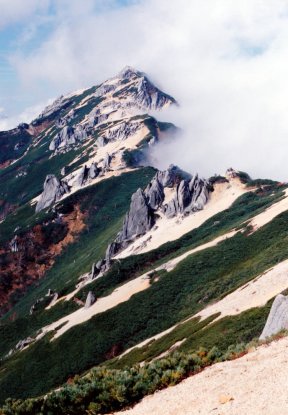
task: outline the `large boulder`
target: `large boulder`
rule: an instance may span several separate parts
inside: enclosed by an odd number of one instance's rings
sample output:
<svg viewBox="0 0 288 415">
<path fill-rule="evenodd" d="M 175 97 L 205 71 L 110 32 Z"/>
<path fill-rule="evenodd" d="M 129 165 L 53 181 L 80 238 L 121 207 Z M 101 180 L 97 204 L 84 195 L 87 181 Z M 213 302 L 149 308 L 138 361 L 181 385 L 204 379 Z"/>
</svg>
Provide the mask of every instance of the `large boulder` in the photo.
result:
<svg viewBox="0 0 288 415">
<path fill-rule="evenodd" d="M 120 243 L 120 241 L 135 239 L 133 238 L 143 235 L 151 229 L 154 224 L 154 218 L 153 211 L 149 205 L 147 198 L 144 193 L 142 189 L 139 189 L 132 195 L 131 202 L 129 211 L 126 215 L 121 233 L 117 239 Z"/>
<path fill-rule="evenodd" d="M 145 190 L 145 195 L 149 204 L 152 209 L 157 210 L 162 204 L 164 200 L 165 196 L 164 192 L 164 188 L 163 186 L 158 179 L 157 174 L 148 185 Z"/>
<path fill-rule="evenodd" d="M 288 330 L 288 297 L 281 294 L 278 294 L 273 303 L 267 320 L 264 328 L 260 336 L 260 340 L 264 340 L 266 338 L 278 333 L 279 331 L 284 330 Z"/>
<path fill-rule="evenodd" d="M 61 148 L 65 148 L 70 147 L 77 144 L 78 143 L 83 141 L 87 138 L 87 134 L 86 131 L 82 125 L 79 125 L 75 127 L 69 126 L 65 126 L 52 140 L 49 146 L 49 149 L 53 151 Z"/>
<path fill-rule="evenodd" d="M 164 208 L 165 214 L 168 218 L 172 218 L 178 214 L 182 214 L 186 215 L 190 213 L 195 211 L 202 210 L 205 204 L 207 203 L 211 186 L 208 181 L 199 178 L 197 174 L 189 181 L 187 180 L 182 180 L 177 186 L 176 192 L 173 198 Z"/>
<path fill-rule="evenodd" d="M 89 291 L 87 296 L 86 299 L 84 308 L 88 308 L 92 306 L 96 301 L 96 298 L 92 291 Z"/>
<path fill-rule="evenodd" d="M 38 202 L 36 206 L 36 213 L 54 204 L 56 201 L 61 199 L 64 194 L 69 192 L 69 187 L 67 183 L 63 180 L 59 180 L 55 175 L 47 175 L 44 184 L 43 189 L 43 193 L 42 193 Z"/>
</svg>

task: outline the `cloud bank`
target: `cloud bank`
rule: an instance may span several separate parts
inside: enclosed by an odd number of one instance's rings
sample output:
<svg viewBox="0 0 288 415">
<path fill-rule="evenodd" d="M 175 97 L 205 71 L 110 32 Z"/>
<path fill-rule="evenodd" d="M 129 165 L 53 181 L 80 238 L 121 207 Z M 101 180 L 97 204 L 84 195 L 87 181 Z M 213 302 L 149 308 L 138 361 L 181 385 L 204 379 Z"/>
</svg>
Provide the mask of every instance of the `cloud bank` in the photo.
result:
<svg viewBox="0 0 288 415">
<path fill-rule="evenodd" d="M 131 65 L 146 72 L 155 83 L 178 100 L 180 109 L 160 114 L 160 119 L 172 121 L 184 130 L 180 139 L 163 144 L 155 150 L 153 157 L 158 167 L 164 168 L 170 163 L 174 163 L 192 172 L 198 171 L 205 176 L 220 172 L 231 166 L 248 172 L 253 176 L 288 180 L 288 171 L 286 167 L 286 156 L 288 148 L 288 42 L 288 15 L 287 0 L 244 0 L 240 1 L 222 0 L 180 0 L 176 1 L 158 0 L 135 1 L 127 7 L 117 7 L 117 1 L 69 0 L 51 1 L 49 6 L 53 8 L 55 26 L 48 37 L 35 49 L 27 54 L 18 51 L 10 56 L 10 60 L 26 87 L 32 91 L 45 85 L 52 90 L 62 92 L 97 83 L 112 75 L 126 65 Z"/>
</svg>

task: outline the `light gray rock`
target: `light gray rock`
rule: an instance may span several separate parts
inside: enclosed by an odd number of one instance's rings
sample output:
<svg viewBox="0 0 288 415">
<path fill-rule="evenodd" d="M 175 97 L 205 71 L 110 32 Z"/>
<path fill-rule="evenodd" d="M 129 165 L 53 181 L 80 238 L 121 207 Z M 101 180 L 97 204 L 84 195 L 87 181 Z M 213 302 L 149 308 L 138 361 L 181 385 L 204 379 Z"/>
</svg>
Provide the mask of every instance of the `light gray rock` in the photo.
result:
<svg viewBox="0 0 288 415">
<path fill-rule="evenodd" d="M 78 175 L 76 181 L 77 179 L 77 185 L 80 187 L 84 184 L 88 177 L 89 173 L 89 169 L 88 169 L 85 164 L 81 169 Z"/>
<path fill-rule="evenodd" d="M 116 89 L 116 85 L 114 84 L 109 84 L 105 83 L 98 87 L 94 95 L 96 97 L 101 97 L 106 94 L 110 92 L 112 92 Z"/>
<path fill-rule="evenodd" d="M 267 320 L 264 328 L 260 336 L 260 340 L 264 340 L 266 338 L 278 333 L 282 330 L 288 330 L 288 297 L 281 294 L 276 296 L 276 297 L 273 303 Z"/>
<path fill-rule="evenodd" d="M 170 219 L 178 214 L 188 214 L 194 212 L 198 210 L 202 210 L 208 200 L 211 187 L 208 181 L 199 178 L 196 174 L 190 181 L 186 180 L 182 180 L 177 186 L 176 193 L 174 197 L 164 208 L 165 215 Z"/>
<path fill-rule="evenodd" d="M 111 128 L 106 131 L 105 132 L 103 136 L 105 138 L 106 142 L 111 141 L 122 141 L 126 140 L 129 136 L 134 135 L 141 127 L 141 123 L 137 122 L 122 122 L 116 126 Z"/>
<path fill-rule="evenodd" d="M 38 202 L 36 206 L 36 213 L 52 205 L 57 201 L 60 200 L 63 195 L 69 192 L 69 186 L 65 181 L 61 180 L 61 181 L 54 175 L 47 175 L 44 184 L 43 189 L 43 193 L 42 193 Z"/>
<path fill-rule="evenodd" d="M 107 152 L 104 158 L 102 167 L 105 171 L 109 170 L 111 161 L 112 161 L 112 158 Z"/>
<path fill-rule="evenodd" d="M 52 140 L 49 146 L 50 151 L 54 151 L 60 149 L 66 149 L 79 143 L 84 141 L 87 137 L 87 134 L 85 129 L 82 125 L 78 125 L 75 127 L 69 126 L 65 126 Z"/>
<path fill-rule="evenodd" d="M 103 147 L 108 143 L 107 139 L 103 136 L 101 136 L 97 138 L 96 143 L 98 147 Z"/>
<path fill-rule="evenodd" d="M 89 169 L 88 176 L 90 179 L 94 179 L 95 178 L 99 175 L 100 171 L 100 170 L 95 162 L 93 162 L 90 167 Z"/>
<path fill-rule="evenodd" d="M 167 95 L 154 86 L 144 75 L 138 84 L 137 88 L 137 92 L 135 98 L 140 106 L 150 109 L 157 110 L 163 109 L 162 108 L 167 105 L 170 105 L 171 103 L 176 104 L 176 101 L 171 97 Z"/>
<path fill-rule="evenodd" d="M 189 173 L 185 172 L 178 167 L 172 164 L 167 168 L 169 169 L 166 170 L 157 172 L 157 176 L 158 180 L 163 186 L 163 187 L 167 187 L 169 188 L 173 187 L 179 182 L 184 179 L 186 180 L 190 180 L 191 179 L 191 175 Z"/>
<path fill-rule="evenodd" d="M 147 199 L 147 201 L 149 205 L 152 209 L 157 210 L 162 204 L 164 200 L 165 196 L 164 192 L 164 188 L 163 186 L 158 179 L 158 178 L 157 174 L 148 185 L 146 188 L 144 193 Z"/>
<path fill-rule="evenodd" d="M 92 291 L 89 291 L 87 296 L 86 299 L 84 308 L 86 308 L 86 309 L 90 307 L 95 303 L 96 299 Z"/>
<path fill-rule="evenodd" d="M 87 180 L 93 179 L 97 177 L 101 171 L 100 167 L 99 169 L 96 163 L 92 163 L 90 167 L 87 167 L 86 165 L 81 168 L 76 179 L 76 182 L 79 187 L 83 186 Z"/>
<path fill-rule="evenodd" d="M 34 342 L 34 339 L 30 337 L 25 338 L 27 339 L 21 340 L 17 343 L 15 347 L 15 351 L 20 351 L 22 350 L 27 346 L 33 342 Z"/>
<path fill-rule="evenodd" d="M 62 95 L 60 97 L 56 99 L 53 103 L 45 107 L 44 111 L 42 112 L 36 120 L 37 121 L 50 116 L 55 113 L 55 112 L 66 108 L 70 105 L 72 104 L 72 100 L 67 98 Z"/>
</svg>

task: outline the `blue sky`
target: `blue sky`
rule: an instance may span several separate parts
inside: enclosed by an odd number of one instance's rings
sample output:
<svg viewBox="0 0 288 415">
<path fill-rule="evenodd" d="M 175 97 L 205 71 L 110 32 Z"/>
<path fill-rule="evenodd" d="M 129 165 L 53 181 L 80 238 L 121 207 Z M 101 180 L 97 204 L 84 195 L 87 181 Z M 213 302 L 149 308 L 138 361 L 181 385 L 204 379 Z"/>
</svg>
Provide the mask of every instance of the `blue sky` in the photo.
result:
<svg viewBox="0 0 288 415">
<path fill-rule="evenodd" d="M 59 93 L 59 86 L 44 80 L 31 90 L 31 85 L 25 85 L 25 80 L 19 71 L 14 61 L 15 56 L 33 56 L 45 41 L 47 41 L 59 24 L 59 18 L 63 19 L 62 24 L 69 24 L 70 19 L 74 19 L 72 3 L 80 4 L 79 0 L 68 2 L 64 0 L 43 0 L 35 1 L 31 1 L 31 8 L 26 15 L 24 10 L 22 15 L 17 8 L 22 7 L 25 9 L 27 0 L 22 1 L 22 6 L 18 0 L 9 0 L 10 6 L 7 20 L 0 20 L 0 106 L 1 112 L 9 116 L 19 113 L 29 107 L 53 97 Z M 87 12 L 95 16 L 99 16 L 105 12 L 123 8 L 135 3 L 135 0 L 116 0 L 112 1 L 86 0 L 81 0 L 81 4 L 86 3 Z M 4 6 L 4 17 L 7 6 L 7 0 L 0 0 L 0 9 Z M 15 18 L 13 18 L 13 7 L 15 10 Z M 85 19 L 85 14 L 79 17 Z"/>
</svg>

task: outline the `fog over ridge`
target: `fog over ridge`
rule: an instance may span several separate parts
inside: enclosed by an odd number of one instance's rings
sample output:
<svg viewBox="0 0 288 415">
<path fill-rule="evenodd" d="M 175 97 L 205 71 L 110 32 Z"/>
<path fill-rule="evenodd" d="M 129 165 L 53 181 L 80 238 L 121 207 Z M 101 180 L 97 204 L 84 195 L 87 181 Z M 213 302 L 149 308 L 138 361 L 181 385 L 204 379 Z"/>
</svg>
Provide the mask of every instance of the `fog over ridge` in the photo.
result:
<svg viewBox="0 0 288 415">
<path fill-rule="evenodd" d="M 127 7 L 115 7 L 116 1 L 71 0 L 59 2 L 44 0 L 54 6 L 55 29 L 31 53 L 22 53 L 20 49 L 11 53 L 10 59 L 24 87 L 32 93 L 43 89 L 43 102 L 51 97 L 51 90 L 56 96 L 74 89 L 96 84 L 113 75 L 123 67 L 129 65 L 144 71 L 161 89 L 175 97 L 181 107 L 157 114 L 157 118 L 174 123 L 183 130 L 182 137 L 153 148 L 153 159 L 161 169 L 172 162 L 190 171 L 198 171 L 205 176 L 225 171 L 230 166 L 247 172 L 254 177 L 264 177 L 288 181 L 288 172 L 286 168 L 286 156 L 288 148 L 288 84 L 286 79 L 288 71 L 288 11 L 287 2 L 283 0 L 244 0 L 240 2 L 204 0 L 151 0 L 133 1 Z M 29 0 L 32 9 L 40 2 Z M 94 12 L 95 3 L 101 8 L 101 12 Z M 21 4 L 17 1 L 19 17 Z"/>
</svg>

